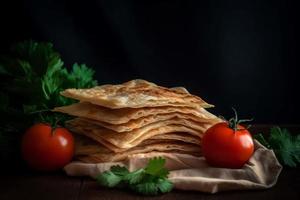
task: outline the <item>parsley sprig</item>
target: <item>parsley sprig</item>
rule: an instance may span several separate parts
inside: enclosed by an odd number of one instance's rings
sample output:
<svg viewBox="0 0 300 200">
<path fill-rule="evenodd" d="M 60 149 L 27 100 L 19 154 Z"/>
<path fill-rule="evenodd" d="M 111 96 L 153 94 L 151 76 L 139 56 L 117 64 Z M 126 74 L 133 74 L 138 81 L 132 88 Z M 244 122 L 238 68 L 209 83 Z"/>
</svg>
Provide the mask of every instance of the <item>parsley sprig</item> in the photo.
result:
<svg viewBox="0 0 300 200">
<path fill-rule="evenodd" d="M 140 194 L 145 195 L 157 195 L 161 193 L 166 193 L 172 191 L 173 185 L 167 178 L 169 173 L 167 169 L 164 167 L 165 163 L 165 159 L 160 157 L 156 157 L 151 159 L 150 159 L 146 167 L 130 172 L 126 167 L 122 167 L 118 165 L 112 166 L 109 170 L 102 173 L 97 176 L 97 181 L 103 186 L 109 187 L 111 188 L 115 187 L 124 188 L 128 188 Z"/>
<path fill-rule="evenodd" d="M 63 97 L 58 93 L 67 88 L 88 88 L 96 85 L 97 81 L 93 77 L 95 71 L 83 64 L 76 63 L 69 67 L 65 66 L 60 54 L 54 49 L 52 43 L 42 42 L 37 42 L 30 40 L 13 45 L 9 51 L 4 55 L 0 55 L 0 122 L 0 160 L 7 160 L 6 158 L 12 157 L 13 151 L 17 151 L 19 146 L 16 141 L 20 139 L 20 136 L 34 121 L 55 124 L 59 119 L 61 126 L 68 116 L 63 114 L 50 112 L 50 110 L 57 106 L 62 106 L 71 104 L 74 100 Z"/>
<path fill-rule="evenodd" d="M 68 70 L 57 51 L 56 52 L 51 43 L 41 42 L 40 43 L 30 40 L 15 44 L 6 55 L 1 55 L 0 60 L 0 71 L 1 85 L 0 94 L 1 94 L 0 101 L 5 103 L 0 109 L 1 115 L 8 112 L 12 112 L 9 110 L 15 110 L 18 117 L 23 117 L 32 122 L 31 116 L 32 117 L 41 121 L 41 112 L 49 111 L 55 107 L 71 104 L 74 100 L 58 95 L 61 91 L 67 88 L 88 88 L 97 85 L 97 81 L 93 79 L 94 74 L 94 70 L 88 67 L 84 64 L 78 64 L 76 63 Z M 50 120 L 56 121 L 58 114 L 47 112 L 44 117 Z M 36 115 L 27 116 L 25 115 L 34 113 Z M 15 123 L 15 119 L 10 121 Z"/>
<path fill-rule="evenodd" d="M 292 167 L 297 167 L 298 164 L 300 164 L 300 135 L 295 135 L 297 136 L 291 135 L 291 133 L 286 129 L 281 129 L 281 128 L 277 126 L 272 128 L 271 128 L 269 137 L 264 137 L 263 134 L 258 134 L 254 136 L 258 141 L 268 148 L 274 150 L 274 152 L 281 163 L 287 166 Z"/>
</svg>

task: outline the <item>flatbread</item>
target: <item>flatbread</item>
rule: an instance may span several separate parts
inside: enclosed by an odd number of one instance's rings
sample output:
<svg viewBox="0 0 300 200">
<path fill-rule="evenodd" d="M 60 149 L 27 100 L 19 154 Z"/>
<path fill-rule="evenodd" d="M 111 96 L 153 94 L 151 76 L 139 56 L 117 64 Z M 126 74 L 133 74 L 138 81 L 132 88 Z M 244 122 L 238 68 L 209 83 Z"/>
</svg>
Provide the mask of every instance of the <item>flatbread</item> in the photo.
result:
<svg viewBox="0 0 300 200">
<path fill-rule="evenodd" d="M 87 145 L 83 145 L 77 142 L 76 143 L 76 147 L 75 156 L 89 155 L 93 154 L 106 153 L 121 153 L 129 151 L 131 149 L 135 149 L 138 147 L 143 147 L 160 144 L 166 144 L 164 143 L 172 144 L 176 144 L 180 143 L 179 141 L 173 140 L 165 140 L 151 139 L 147 139 L 135 147 L 119 152 L 115 152 L 96 142 L 97 143 L 91 143 Z M 187 143 L 181 142 L 183 144 L 189 145 L 191 144 Z M 198 145 L 198 150 L 200 149 L 200 145 Z"/>
<path fill-rule="evenodd" d="M 197 137 L 199 136 L 193 136 L 195 135 L 188 134 L 184 132 L 173 132 L 169 133 L 156 135 L 150 138 L 150 139 L 155 140 L 162 140 L 166 141 L 171 140 L 175 140 L 184 142 L 193 144 L 200 145 L 201 143 L 201 138 Z"/>
<path fill-rule="evenodd" d="M 69 120 L 66 124 L 67 128 L 68 128 L 72 131 L 83 134 L 94 139 L 100 142 L 106 141 L 120 148 L 131 148 L 137 145 L 144 140 L 152 137 L 156 135 L 173 132 L 186 132 L 193 135 L 197 136 L 201 138 L 203 134 L 211 125 L 207 123 L 201 123 L 195 122 L 191 120 L 187 120 L 178 118 L 174 118 L 169 120 L 156 122 L 157 123 L 150 124 L 141 128 L 132 130 L 133 131 L 119 133 L 92 123 L 87 120 L 80 118 L 75 118 L 77 119 Z"/>
<path fill-rule="evenodd" d="M 127 151 L 127 149 L 119 149 L 119 151 L 115 151 L 111 149 L 110 149 L 98 142 L 82 135 L 74 134 L 75 140 L 75 155 L 87 155 L 99 153 L 102 153 L 117 152 L 115 153 Z M 190 135 L 185 133 L 175 132 L 176 133 L 172 133 L 157 135 L 152 137 L 152 138 L 145 140 L 138 145 L 138 146 L 149 145 L 157 143 L 161 143 L 166 142 L 170 143 L 183 142 L 187 144 L 194 144 L 198 146 L 200 146 L 200 141 L 201 141 L 198 137 Z"/>
<path fill-rule="evenodd" d="M 201 148 L 197 145 L 181 143 L 170 143 L 166 142 L 164 143 L 160 143 L 142 146 L 137 146 L 126 151 L 125 152 L 117 153 L 112 152 L 110 153 L 105 152 L 105 153 L 99 152 L 101 153 L 92 154 L 85 156 L 76 156 L 77 159 L 82 161 L 85 162 L 92 163 L 109 162 L 125 160 L 128 156 L 139 153 L 147 153 L 155 151 L 162 152 L 174 152 L 188 154 L 200 156 L 201 154 Z"/>
<path fill-rule="evenodd" d="M 60 112 L 74 116 L 87 118 L 90 119 L 95 120 L 106 123 L 113 124 L 121 124 L 128 123 L 129 121 L 138 119 L 144 117 L 150 116 L 167 114 L 174 113 L 178 113 L 186 114 L 193 118 L 198 118 L 204 120 L 221 120 L 218 118 L 204 109 L 205 108 L 200 108 L 196 109 L 187 107 L 177 107 L 167 106 L 155 107 L 133 108 L 129 108 L 111 109 L 101 106 L 96 105 L 86 102 L 76 103 L 68 106 L 58 107 L 54 108 L 53 111 Z"/>
<path fill-rule="evenodd" d="M 163 114 L 151 115 L 144 117 L 139 118 L 135 120 L 130 120 L 129 122 L 121 124 L 110 124 L 108 123 L 95 120 L 88 119 L 86 118 L 82 118 L 92 123 L 106 128 L 117 132 L 126 132 L 131 131 L 135 129 L 144 127 L 150 124 L 157 123 L 155 122 L 170 120 L 174 118 L 178 118 L 183 119 L 195 121 L 195 122 L 206 123 L 214 124 L 218 122 L 219 120 L 218 118 L 214 119 L 202 119 L 191 115 L 179 113 L 171 113 L 167 114 Z"/>
<path fill-rule="evenodd" d="M 114 85 L 109 84 L 87 89 L 67 89 L 60 93 L 64 96 L 82 101 L 89 102 L 93 104 L 102 106 L 114 109 L 119 108 L 135 108 L 148 107 L 171 106 L 180 106 L 198 108 L 202 107 L 205 108 L 213 107 L 214 106 L 207 103 L 199 97 L 191 94 L 185 89 L 181 87 L 172 89 L 156 85 L 156 84 L 141 79 L 137 79 L 126 82 L 122 84 Z"/>
<path fill-rule="evenodd" d="M 94 130 L 90 130 L 79 126 L 80 127 L 68 127 L 72 132 L 84 135 L 102 144 L 108 148 L 109 149 L 115 152 L 121 152 L 138 145 L 145 140 L 146 140 L 157 135 L 170 133 L 173 132 L 186 132 L 186 134 L 194 135 L 198 132 L 194 130 L 181 125 L 167 125 L 167 126 L 152 130 L 147 133 L 147 134 L 143 135 L 131 143 L 124 142 L 121 146 L 118 146 L 110 142 L 110 140 L 106 138 L 101 137 L 98 133 L 98 132 Z"/>
</svg>

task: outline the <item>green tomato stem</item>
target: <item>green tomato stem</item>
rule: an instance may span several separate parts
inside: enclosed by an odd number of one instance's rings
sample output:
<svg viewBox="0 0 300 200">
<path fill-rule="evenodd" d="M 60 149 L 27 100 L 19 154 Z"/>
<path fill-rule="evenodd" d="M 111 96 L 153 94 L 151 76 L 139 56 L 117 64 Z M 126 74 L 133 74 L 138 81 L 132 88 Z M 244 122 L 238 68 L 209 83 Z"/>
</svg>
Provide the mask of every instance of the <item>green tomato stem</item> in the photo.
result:
<svg viewBox="0 0 300 200">
<path fill-rule="evenodd" d="M 243 129 L 238 129 L 238 126 L 240 123 L 252 121 L 253 119 L 254 118 L 250 119 L 240 119 L 239 121 L 238 116 L 236 109 L 232 107 L 232 108 L 234 112 L 234 117 L 229 119 L 230 120 L 226 120 L 228 123 L 228 127 L 234 130 L 234 132 L 241 130 L 245 130 Z M 252 125 L 250 125 L 245 128 L 246 129 L 250 128 L 250 126 Z"/>
</svg>

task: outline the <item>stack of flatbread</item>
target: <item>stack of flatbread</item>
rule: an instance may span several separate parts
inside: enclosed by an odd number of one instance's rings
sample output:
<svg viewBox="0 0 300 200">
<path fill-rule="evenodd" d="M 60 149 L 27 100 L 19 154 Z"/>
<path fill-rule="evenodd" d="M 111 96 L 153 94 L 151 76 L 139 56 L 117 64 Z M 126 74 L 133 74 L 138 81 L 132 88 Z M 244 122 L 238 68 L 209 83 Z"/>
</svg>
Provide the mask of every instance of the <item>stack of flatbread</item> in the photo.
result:
<svg viewBox="0 0 300 200">
<path fill-rule="evenodd" d="M 74 133 L 76 147 L 75 154 L 75 158 L 84 162 L 93 163 L 117 161 L 125 160 L 128 156 L 139 153 L 158 152 L 170 152 L 201 156 L 201 149 L 200 145 L 203 134 L 209 127 L 221 120 L 204 109 L 212 106 L 197 96 L 191 95 L 184 87 L 168 88 L 162 87 L 144 80 L 137 79 L 118 85 L 104 85 L 86 89 L 67 89 L 61 93 L 63 96 L 79 100 L 79 102 L 68 106 L 58 107 L 53 110 L 64 113 L 77 117 L 66 123 L 67 128 Z"/>
</svg>

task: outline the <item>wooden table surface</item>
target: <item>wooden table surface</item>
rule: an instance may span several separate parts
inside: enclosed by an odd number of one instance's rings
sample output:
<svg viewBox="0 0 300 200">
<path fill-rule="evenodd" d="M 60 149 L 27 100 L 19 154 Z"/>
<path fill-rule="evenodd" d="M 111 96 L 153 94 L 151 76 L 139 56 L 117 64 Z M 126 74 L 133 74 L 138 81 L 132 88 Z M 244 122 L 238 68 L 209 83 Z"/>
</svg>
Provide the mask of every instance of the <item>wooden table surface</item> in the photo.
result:
<svg viewBox="0 0 300 200">
<path fill-rule="evenodd" d="M 216 194 L 207 194 L 199 192 L 174 190 L 170 193 L 155 197 L 145 197 L 123 190 L 105 188 L 100 186 L 93 180 L 87 177 L 68 177 L 63 172 L 47 173 L 40 173 L 28 171 L 18 171 L 14 173 L 2 173 L 0 181 L 0 200 L 8 200 L 12 199 L 31 200 L 39 199 L 40 200 L 79 199 L 85 200 L 94 199 L 114 199 L 118 200 L 123 199 L 163 199 L 165 200 L 182 199 L 186 200 L 191 199 L 198 199 L 196 200 L 206 199 L 210 200 L 223 199 L 233 200 L 238 199 L 244 200 L 269 199 L 285 199 L 287 200 L 300 199 L 300 168 L 295 168 L 293 169 L 285 167 L 279 177 L 278 182 L 273 188 L 264 190 L 238 191 L 223 192 Z M 270 126 L 266 125 L 257 125 L 253 127 L 251 132 L 256 133 L 262 131 L 267 132 Z M 294 132 L 300 133 L 300 126 L 285 126 Z"/>
</svg>

